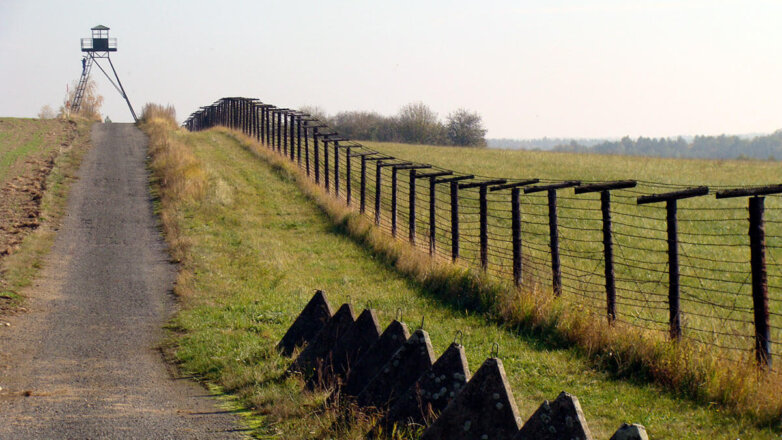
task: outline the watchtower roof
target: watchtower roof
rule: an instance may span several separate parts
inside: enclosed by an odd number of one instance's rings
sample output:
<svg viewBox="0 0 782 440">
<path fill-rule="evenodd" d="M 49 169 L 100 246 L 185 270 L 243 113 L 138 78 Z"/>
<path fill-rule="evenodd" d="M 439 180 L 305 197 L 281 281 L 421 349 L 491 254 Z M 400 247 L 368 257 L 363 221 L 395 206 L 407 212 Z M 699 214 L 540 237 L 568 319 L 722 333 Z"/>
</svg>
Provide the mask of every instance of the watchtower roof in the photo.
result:
<svg viewBox="0 0 782 440">
<path fill-rule="evenodd" d="M 100 24 L 96 26 L 91 28 L 91 30 L 109 30 L 110 28 Z"/>
</svg>

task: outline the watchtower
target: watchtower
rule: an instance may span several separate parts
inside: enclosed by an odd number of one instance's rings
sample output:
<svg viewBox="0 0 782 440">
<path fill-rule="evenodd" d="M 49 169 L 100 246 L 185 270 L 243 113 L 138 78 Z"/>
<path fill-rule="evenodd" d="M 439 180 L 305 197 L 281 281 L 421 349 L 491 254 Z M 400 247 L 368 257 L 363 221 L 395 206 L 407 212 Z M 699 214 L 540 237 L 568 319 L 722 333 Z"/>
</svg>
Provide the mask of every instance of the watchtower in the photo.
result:
<svg viewBox="0 0 782 440">
<path fill-rule="evenodd" d="M 102 58 L 108 58 L 108 52 L 117 52 L 117 42 L 116 38 L 109 38 L 109 32 L 110 28 L 103 25 L 98 25 L 91 28 L 92 34 L 92 38 L 81 38 L 81 51 L 91 53 L 93 57 Z"/>
<path fill-rule="evenodd" d="M 117 39 L 108 37 L 110 28 L 103 25 L 98 25 L 91 28 L 92 37 L 88 38 L 81 38 L 81 52 L 85 53 L 82 59 L 82 72 L 79 83 L 70 106 L 71 111 L 78 112 L 80 108 L 83 96 L 86 88 L 93 63 L 101 70 L 110 82 L 125 100 L 135 121 L 139 121 L 114 67 L 109 54 L 117 51 Z M 99 59 L 107 59 L 113 73 L 114 79 L 109 75 L 97 61 Z"/>
</svg>

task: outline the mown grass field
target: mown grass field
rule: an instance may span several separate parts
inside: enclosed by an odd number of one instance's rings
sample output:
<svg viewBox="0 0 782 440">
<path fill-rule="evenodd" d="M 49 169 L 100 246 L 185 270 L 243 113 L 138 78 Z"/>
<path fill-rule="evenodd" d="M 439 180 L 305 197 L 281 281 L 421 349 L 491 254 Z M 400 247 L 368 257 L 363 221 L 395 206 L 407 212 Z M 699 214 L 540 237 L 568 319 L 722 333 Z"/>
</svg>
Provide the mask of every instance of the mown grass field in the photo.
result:
<svg viewBox="0 0 782 440">
<path fill-rule="evenodd" d="M 461 329 L 472 372 L 488 356 L 492 342 L 497 342 L 523 421 L 546 399 L 553 399 L 562 389 L 578 395 L 595 438 L 607 438 L 623 422 L 644 423 L 653 438 L 779 438 L 779 428 L 760 428 L 752 421 L 669 393 L 656 385 L 619 379 L 598 370 L 576 349 L 560 348 L 536 336 L 491 322 L 485 316 L 453 306 L 393 269 L 382 257 L 355 242 L 303 193 L 296 183 L 296 175 L 280 167 L 273 167 L 224 132 L 210 131 L 191 134 L 169 131 L 165 145 L 176 152 L 166 155 L 159 147 L 152 162 L 158 173 L 162 196 L 161 213 L 176 256 L 183 262 L 176 289 L 184 306 L 170 326 L 174 333 L 170 349 L 183 369 L 237 396 L 239 403 L 252 408 L 254 435 L 259 438 L 361 438 L 366 421 L 359 420 L 351 425 L 337 422 L 339 411 L 324 405 L 325 394 L 304 392 L 298 379 L 282 377 L 289 361 L 278 356 L 274 347 L 315 289 L 324 289 L 333 305 L 350 300 L 358 310 L 371 302 L 385 326 L 401 307 L 404 319 L 413 329 L 423 316 L 438 356 Z M 165 196 L 175 186 L 177 197 Z M 178 168 L 169 176 L 164 170 Z"/>
<path fill-rule="evenodd" d="M 53 240 L 58 219 L 63 215 L 68 188 L 89 145 L 89 122 L 81 120 L 70 121 L 8 118 L 0 118 L 0 310 L 14 307 L 21 300 L 21 291 L 31 280 Z"/>
</svg>

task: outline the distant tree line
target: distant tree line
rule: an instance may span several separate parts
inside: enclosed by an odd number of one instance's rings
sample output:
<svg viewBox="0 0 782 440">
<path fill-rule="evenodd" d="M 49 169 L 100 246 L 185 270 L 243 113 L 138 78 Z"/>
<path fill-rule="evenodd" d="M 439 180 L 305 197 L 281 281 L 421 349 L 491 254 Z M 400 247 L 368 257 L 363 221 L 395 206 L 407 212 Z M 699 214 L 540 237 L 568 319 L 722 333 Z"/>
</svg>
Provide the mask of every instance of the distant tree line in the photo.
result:
<svg viewBox="0 0 782 440">
<path fill-rule="evenodd" d="M 640 137 L 634 140 L 628 137 L 624 137 L 618 141 L 606 141 L 590 147 L 585 146 L 575 141 L 554 147 L 553 151 L 594 153 L 603 154 L 614 154 L 679 158 L 747 159 L 775 160 L 782 159 L 782 128 L 771 134 L 747 139 L 737 136 L 722 135 L 718 136 L 695 136 L 690 142 L 682 137 L 675 138 L 654 138 Z"/>
<path fill-rule="evenodd" d="M 443 123 L 427 105 L 419 102 L 406 105 L 401 108 L 397 115 L 385 116 L 375 112 L 363 111 L 345 111 L 329 117 L 318 107 L 305 107 L 301 110 L 322 120 L 341 135 L 351 139 L 375 141 L 438 145 L 465 146 L 482 147 L 486 146 L 486 130 L 483 126 L 480 114 L 463 109 L 459 109 L 449 114 Z"/>
</svg>

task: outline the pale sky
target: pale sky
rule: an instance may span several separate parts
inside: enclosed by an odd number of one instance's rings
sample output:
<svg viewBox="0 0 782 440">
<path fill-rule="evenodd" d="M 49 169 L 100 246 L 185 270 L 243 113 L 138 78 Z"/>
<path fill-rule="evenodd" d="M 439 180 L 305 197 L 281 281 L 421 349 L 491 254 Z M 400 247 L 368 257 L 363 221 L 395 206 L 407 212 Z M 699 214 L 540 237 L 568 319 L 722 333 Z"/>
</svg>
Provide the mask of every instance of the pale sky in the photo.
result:
<svg viewBox="0 0 782 440">
<path fill-rule="evenodd" d="M 0 116 L 34 117 L 45 103 L 58 108 L 64 96 L 66 84 L 78 79 L 81 70 L 79 38 L 90 36 L 90 28 L 98 23 L 111 27 L 111 37 L 118 37 L 118 51 L 111 57 L 137 113 L 146 102 L 175 105 L 180 121 L 197 108 L 224 96 L 244 96 L 291 108 L 316 104 L 332 114 L 342 110 L 373 110 L 390 116 L 408 102 L 423 101 L 442 117 L 460 107 L 479 112 L 490 137 L 598 137 L 768 133 L 782 127 L 782 1 L 625 1 L 433 1 L 427 0 L 341 1 L 178 1 L 0 0 Z M 103 111 L 115 121 L 131 120 L 123 100 L 96 68 L 92 72 L 105 99 Z"/>
</svg>

